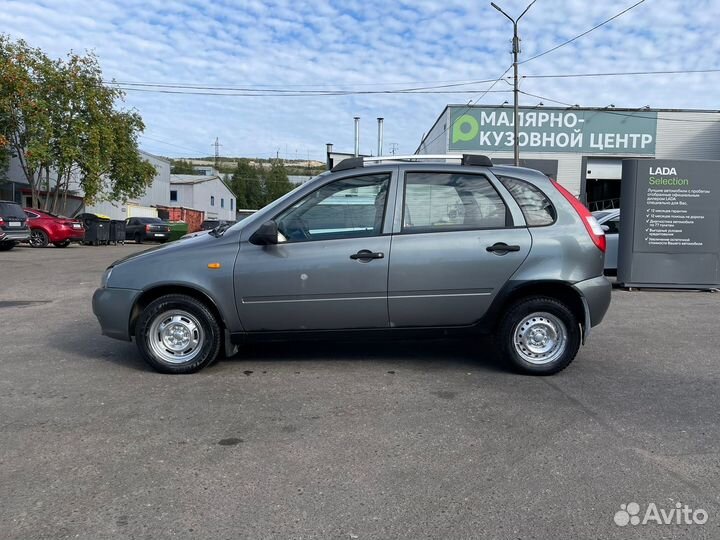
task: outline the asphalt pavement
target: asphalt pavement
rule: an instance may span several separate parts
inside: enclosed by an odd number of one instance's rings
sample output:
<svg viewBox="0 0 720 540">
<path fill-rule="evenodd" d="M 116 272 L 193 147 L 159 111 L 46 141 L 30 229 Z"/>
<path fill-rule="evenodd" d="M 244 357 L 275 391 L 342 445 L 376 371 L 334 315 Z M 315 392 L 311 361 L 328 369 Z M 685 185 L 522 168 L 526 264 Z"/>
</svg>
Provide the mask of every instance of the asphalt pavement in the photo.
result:
<svg viewBox="0 0 720 540">
<path fill-rule="evenodd" d="M 133 345 L 101 336 L 89 302 L 105 267 L 116 258 L 149 247 L 130 244 L 115 247 L 17 248 L 0 256 L 0 538 L 139 538 L 436 539 L 720 538 L 720 316 L 720 293 L 614 290 L 611 310 L 570 367 L 554 377 L 539 378 L 509 373 L 496 356 L 489 340 L 374 343 L 255 345 L 192 376 L 167 376 L 148 370 Z M 671 510 L 705 511 L 706 523 L 677 523 Z M 643 521 L 653 506 L 673 524 Z"/>
</svg>

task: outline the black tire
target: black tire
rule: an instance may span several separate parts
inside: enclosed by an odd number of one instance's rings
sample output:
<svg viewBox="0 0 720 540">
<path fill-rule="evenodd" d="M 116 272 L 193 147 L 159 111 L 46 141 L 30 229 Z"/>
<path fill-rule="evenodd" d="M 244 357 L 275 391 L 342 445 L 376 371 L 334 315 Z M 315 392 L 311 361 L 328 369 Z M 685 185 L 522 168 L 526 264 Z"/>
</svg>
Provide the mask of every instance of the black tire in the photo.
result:
<svg viewBox="0 0 720 540">
<path fill-rule="evenodd" d="M 15 242 L 13 241 L 7 241 L 5 242 L 0 242 L 0 251 L 8 251 L 15 247 Z"/>
<path fill-rule="evenodd" d="M 138 232 L 134 236 L 135 243 L 140 244 L 144 243 L 143 242 L 143 239 L 142 234 Z"/>
<path fill-rule="evenodd" d="M 69 246 L 70 245 L 70 241 L 68 240 L 64 240 L 66 241 L 58 242 L 54 242 L 53 245 L 58 248 L 65 248 Z"/>
<path fill-rule="evenodd" d="M 196 372 L 212 363 L 218 356 L 222 349 L 223 335 L 221 327 L 217 318 L 208 308 L 205 304 L 192 297 L 180 294 L 170 294 L 159 298 L 149 304 L 142 312 L 137 321 L 135 329 L 136 343 L 141 354 L 147 363 L 157 371 L 170 374 L 187 374 Z M 198 352 L 192 359 L 182 363 L 173 363 L 164 359 L 155 352 L 151 343 L 151 339 L 159 340 L 150 334 L 154 322 L 165 315 L 178 310 L 192 316 L 199 325 L 201 329 L 202 342 L 198 345 Z"/>
<path fill-rule="evenodd" d="M 564 303 L 549 297 L 536 296 L 523 299 L 512 305 L 503 318 L 497 335 L 502 355 L 516 371 L 527 374 L 540 375 L 552 375 L 564 369 L 573 361 L 580 347 L 582 336 L 578 319 Z M 544 358 L 542 353 L 534 354 L 538 349 L 527 348 L 527 342 L 522 340 L 521 322 L 528 332 L 533 326 L 545 332 L 550 327 L 550 335 L 557 322 L 561 323 L 564 340 L 564 347 L 548 351 Z M 530 360 L 534 356 L 538 356 Z"/>
<path fill-rule="evenodd" d="M 41 229 L 35 229 L 31 231 L 30 246 L 34 248 L 43 248 L 49 246 L 49 237 L 46 232 Z"/>
</svg>

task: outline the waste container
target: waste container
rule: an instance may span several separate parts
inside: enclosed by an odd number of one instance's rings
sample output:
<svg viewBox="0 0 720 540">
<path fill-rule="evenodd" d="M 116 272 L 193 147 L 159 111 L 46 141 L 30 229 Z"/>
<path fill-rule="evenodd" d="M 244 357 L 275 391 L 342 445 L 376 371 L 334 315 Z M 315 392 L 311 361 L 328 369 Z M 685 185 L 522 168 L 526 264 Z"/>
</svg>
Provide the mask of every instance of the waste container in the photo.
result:
<svg viewBox="0 0 720 540">
<path fill-rule="evenodd" d="M 88 245 L 106 245 L 109 243 L 110 221 L 111 220 L 103 219 L 93 214 L 86 213 L 76 217 L 81 220 L 85 229 L 85 234 L 83 244 Z"/>
<path fill-rule="evenodd" d="M 168 223 L 170 230 L 170 241 L 174 241 L 187 234 L 188 230 L 188 224 L 181 221 L 177 221 Z"/>
<path fill-rule="evenodd" d="M 122 220 L 111 220 L 109 224 L 109 243 L 113 243 L 115 245 L 120 244 L 124 245 L 126 237 L 125 228 L 126 222 Z"/>
</svg>

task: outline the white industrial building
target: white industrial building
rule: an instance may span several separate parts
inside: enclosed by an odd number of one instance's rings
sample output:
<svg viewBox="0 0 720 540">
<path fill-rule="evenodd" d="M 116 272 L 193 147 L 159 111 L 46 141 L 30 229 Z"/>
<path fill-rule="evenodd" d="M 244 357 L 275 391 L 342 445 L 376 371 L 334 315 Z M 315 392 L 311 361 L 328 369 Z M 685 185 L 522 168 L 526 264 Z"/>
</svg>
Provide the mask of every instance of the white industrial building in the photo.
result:
<svg viewBox="0 0 720 540">
<path fill-rule="evenodd" d="M 71 180 L 68 196 L 62 200 L 64 206 L 58 213 L 70 216 L 85 212 L 105 215 L 112 219 L 123 220 L 128 217 L 147 216 L 157 217 L 156 205 L 169 206 L 170 198 L 170 161 L 140 150 L 141 157 L 153 165 L 157 172 L 142 197 L 122 202 L 118 201 L 104 201 L 89 205 L 84 204 L 83 193 L 78 180 Z M 7 180 L 0 188 L 0 198 L 7 198 L 15 201 L 26 207 L 32 207 L 31 190 L 17 158 L 11 158 L 7 172 Z M 45 194 L 39 193 L 41 200 Z"/>
<path fill-rule="evenodd" d="M 171 165 L 169 160 L 141 151 L 141 156 L 155 167 L 157 172 L 152 182 L 141 197 L 123 202 L 107 201 L 85 206 L 85 212 L 104 215 L 117 220 L 124 220 L 129 217 L 158 217 L 156 206 L 170 206 L 170 171 Z"/>
<path fill-rule="evenodd" d="M 204 211 L 206 220 L 213 220 L 236 221 L 236 199 L 233 193 L 219 176 L 209 176 L 201 174 L 199 175 L 170 175 L 170 187 L 169 206 L 190 208 Z"/>
<path fill-rule="evenodd" d="M 592 210 L 617 207 L 619 201 L 622 158 L 694 159 L 720 160 L 720 111 L 653 109 L 520 107 L 519 137 L 521 165 L 540 170 L 563 185 L 583 200 Z M 422 154 L 474 153 L 487 155 L 496 163 L 513 163 L 513 108 L 506 106 L 447 105 L 421 142 L 415 153 Z"/>
</svg>

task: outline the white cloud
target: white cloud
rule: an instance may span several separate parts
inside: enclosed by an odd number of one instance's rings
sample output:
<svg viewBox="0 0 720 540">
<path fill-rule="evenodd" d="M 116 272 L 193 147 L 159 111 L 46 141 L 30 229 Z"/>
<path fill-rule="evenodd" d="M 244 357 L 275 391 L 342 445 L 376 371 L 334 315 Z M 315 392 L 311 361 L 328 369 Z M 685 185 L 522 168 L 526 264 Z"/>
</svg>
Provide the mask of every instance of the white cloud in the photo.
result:
<svg viewBox="0 0 720 540">
<path fill-rule="evenodd" d="M 94 50 L 99 56 L 106 78 L 126 82 L 166 82 L 216 86 L 319 89 L 328 88 L 374 89 L 421 81 L 478 80 L 496 77 L 510 64 L 510 23 L 485 2 L 418 0 L 414 1 L 344 0 L 310 2 L 278 0 L 203 1 L 199 0 L 6 0 L 0 15 L 0 30 L 60 57 L 70 50 Z M 322 158 L 326 141 L 335 143 L 337 149 L 352 149 L 353 115 L 362 115 L 361 151 L 375 151 L 376 116 L 385 116 L 385 142 L 399 142 L 401 152 L 411 152 L 447 103 L 465 103 L 479 94 L 378 95 L 323 97 L 240 97 L 198 96 L 129 92 L 125 106 L 138 108 L 148 126 L 142 146 L 149 151 L 166 155 L 211 154 L 211 143 L 219 136 L 225 154 L 267 156 L 277 152 Z M 720 41 L 715 40 L 714 22 L 720 17 L 720 3 L 712 1 L 650 0 L 622 17 L 571 44 L 521 67 L 521 74 L 531 74 L 718 68 Z M 523 90 L 569 103 L 597 106 L 716 108 L 714 93 L 720 74 L 668 76 L 585 79 L 524 79 Z M 630 5 L 631 1 L 538 0 L 520 24 L 524 60 L 580 33 Z M 518 0 L 502 0 L 504 10 L 518 14 L 526 4 Z M 488 94 L 482 103 L 501 103 L 512 94 Z M 535 105 L 539 99 L 524 96 L 522 104 Z M 495 89 L 511 89 L 502 82 Z"/>
</svg>

